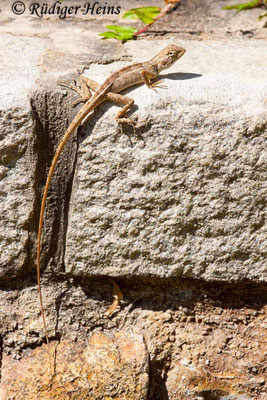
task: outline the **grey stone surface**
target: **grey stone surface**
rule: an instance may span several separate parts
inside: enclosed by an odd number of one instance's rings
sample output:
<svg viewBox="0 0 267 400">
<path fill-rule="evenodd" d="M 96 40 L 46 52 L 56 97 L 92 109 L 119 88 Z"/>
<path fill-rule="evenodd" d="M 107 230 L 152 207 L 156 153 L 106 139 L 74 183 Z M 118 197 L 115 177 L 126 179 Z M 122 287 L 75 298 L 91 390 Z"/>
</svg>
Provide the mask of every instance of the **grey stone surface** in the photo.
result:
<svg viewBox="0 0 267 400">
<path fill-rule="evenodd" d="M 89 126 L 89 135 L 80 143 L 70 208 L 66 246 L 66 271 L 75 275 L 149 276 L 168 277 L 179 276 L 210 280 L 266 279 L 265 259 L 266 243 L 266 232 L 264 228 L 264 212 L 266 189 L 264 182 L 266 175 L 266 84 L 262 80 L 264 62 L 263 56 L 265 44 L 257 41 L 242 42 L 237 40 L 230 43 L 212 41 L 198 43 L 180 42 L 187 50 L 186 55 L 166 73 L 168 89 L 157 94 L 142 86 L 130 92 L 139 108 L 138 113 L 140 120 L 146 120 L 147 124 L 143 130 L 143 140 L 135 138 L 132 148 L 126 136 L 115 138 L 116 126 L 113 118 L 117 108 L 102 106 L 94 127 Z M 149 58 L 168 42 L 142 42 L 143 58 Z M 98 81 L 121 64 L 114 64 L 107 66 L 91 68 L 89 74 Z M 140 54 L 140 43 L 130 42 L 126 47 L 134 55 Z"/>
<path fill-rule="evenodd" d="M 27 97 L 35 79 L 39 76 L 40 70 L 38 63 L 43 47 L 38 38 L 15 38 L 9 35 L 0 35 L 0 76 L 0 89 L 1 93 L 0 102 L 0 278 L 6 275 L 10 278 L 18 273 L 28 262 L 28 253 L 30 237 L 33 229 L 32 222 L 32 217 L 35 195 L 34 191 L 36 159 L 33 148 L 34 144 L 34 124 L 30 102 Z"/>
<path fill-rule="evenodd" d="M 33 185 L 34 179 L 29 162 L 29 152 L 27 148 L 30 141 L 30 135 L 32 131 L 32 122 L 29 116 L 29 109 L 25 110 L 13 108 L 5 112 L 0 112 L 1 121 L 0 128 L 0 144 L 1 148 L 0 153 L 1 160 L 0 169 L 0 270 L 0 277 L 12 275 L 20 270 L 27 260 L 27 254 L 25 250 L 29 239 L 29 230 L 28 225 L 33 205 L 34 197 Z M 14 138 L 14 131 L 16 134 Z"/>
</svg>

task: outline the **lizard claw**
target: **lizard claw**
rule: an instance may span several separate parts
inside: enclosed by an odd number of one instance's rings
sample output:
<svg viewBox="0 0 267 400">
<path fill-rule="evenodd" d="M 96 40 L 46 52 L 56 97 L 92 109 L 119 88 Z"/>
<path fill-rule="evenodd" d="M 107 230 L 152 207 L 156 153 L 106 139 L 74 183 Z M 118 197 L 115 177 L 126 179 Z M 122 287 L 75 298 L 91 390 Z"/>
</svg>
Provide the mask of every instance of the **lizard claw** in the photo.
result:
<svg viewBox="0 0 267 400">
<path fill-rule="evenodd" d="M 122 136 L 124 132 L 123 127 L 123 125 L 127 125 L 131 127 L 133 131 L 133 134 L 136 135 L 136 122 L 137 124 L 138 116 L 135 114 L 130 117 L 124 118 L 117 118 L 117 121 L 119 125 Z M 132 146 L 132 143 L 131 144 Z"/>
<path fill-rule="evenodd" d="M 162 82 L 164 82 L 164 79 L 154 82 L 152 82 L 148 87 L 153 90 L 157 93 L 157 92 L 156 88 L 160 88 L 165 89 L 168 87 L 166 85 L 162 85 Z"/>
<path fill-rule="evenodd" d="M 130 117 L 127 118 L 134 123 L 137 121 L 138 121 L 138 117 L 136 113 L 135 113 Z"/>
<path fill-rule="evenodd" d="M 126 124 L 131 126 L 135 126 L 137 121 L 138 121 L 138 116 L 134 113 L 132 116 L 128 117 L 120 117 L 116 118 L 118 123 L 118 124 L 123 125 L 121 124 Z"/>
</svg>

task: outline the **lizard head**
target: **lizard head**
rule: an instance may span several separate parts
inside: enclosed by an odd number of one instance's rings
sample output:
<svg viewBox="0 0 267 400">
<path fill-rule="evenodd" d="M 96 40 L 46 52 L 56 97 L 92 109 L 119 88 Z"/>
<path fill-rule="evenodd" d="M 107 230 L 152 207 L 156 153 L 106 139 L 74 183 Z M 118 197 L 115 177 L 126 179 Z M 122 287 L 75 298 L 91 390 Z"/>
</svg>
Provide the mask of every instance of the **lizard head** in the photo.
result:
<svg viewBox="0 0 267 400">
<path fill-rule="evenodd" d="M 166 46 L 161 52 L 150 61 L 153 64 L 157 65 L 159 73 L 160 72 L 168 68 L 173 64 L 180 58 L 182 57 L 186 50 L 184 48 L 177 46 L 173 44 L 169 44 L 171 45 Z"/>
</svg>

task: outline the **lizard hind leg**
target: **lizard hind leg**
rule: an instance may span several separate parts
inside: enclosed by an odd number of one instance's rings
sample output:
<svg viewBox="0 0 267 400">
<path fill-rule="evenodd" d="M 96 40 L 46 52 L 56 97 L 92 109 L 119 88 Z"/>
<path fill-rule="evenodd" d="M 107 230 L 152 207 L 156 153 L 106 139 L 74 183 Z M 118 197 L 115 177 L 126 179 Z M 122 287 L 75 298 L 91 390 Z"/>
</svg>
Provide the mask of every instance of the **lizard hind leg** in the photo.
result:
<svg viewBox="0 0 267 400">
<path fill-rule="evenodd" d="M 135 114 L 130 117 L 125 117 L 126 114 L 134 103 L 134 101 L 132 98 L 116 93 L 109 92 L 108 94 L 107 92 L 107 98 L 112 101 L 119 104 L 123 104 L 124 105 L 122 109 L 117 113 L 116 118 L 121 130 L 121 133 L 123 133 L 123 124 L 130 125 L 133 130 L 134 134 L 136 134 L 136 123 L 138 118 Z"/>
<path fill-rule="evenodd" d="M 100 86 L 99 84 L 91 79 L 84 76 L 80 76 L 72 85 L 69 85 L 63 82 L 58 82 L 59 85 L 70 89 L 77 93 L 81 97 L 73 103 L 73 107 L 82 102 L 86 102 L 90 99 L 92 95 L 91 90 L 96 91 Z"/>
</svg>

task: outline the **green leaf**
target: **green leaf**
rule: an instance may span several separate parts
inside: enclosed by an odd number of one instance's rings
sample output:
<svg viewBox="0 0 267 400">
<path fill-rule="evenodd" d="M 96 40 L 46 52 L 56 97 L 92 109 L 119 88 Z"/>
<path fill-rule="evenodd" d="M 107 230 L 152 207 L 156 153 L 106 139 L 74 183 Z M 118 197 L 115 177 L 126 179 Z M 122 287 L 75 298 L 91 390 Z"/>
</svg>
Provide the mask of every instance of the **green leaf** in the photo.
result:
<svg viewBox="0 0 267 400">
<path fill-rule="evenodd" d="M 146 24 L 149 24 L 154 22 L 154 18 L 161 12 L 161 8 L 157 7 L 141 7 L 137 8 L 134 8 L 129 10 L 125 12 L 122 18 L 127 19 L 133 19 L 137 20 L 139 19 Z"/>
<path fill-rule="evenodd" d="M 237 12 L 248 9 L 254 8 L 258 6 L 260 2 L 260 0 L 255 0 L 244 3 L 236 4 L 237 5 L 232 5 L 224 7 L 222 8 L 227 10 L 236 9 L 237 11 Z"/>
<path fill-rule="evenodd" d="M 136 29 L 136 28 L 125 26 L 109 25 L 105 27 L 107 28 L 121 34 L 131 34 L 135 33 Z"/>
<path fill-rule="evenodd" d="M 263 19 L 261 18 L 267 17 L 267 13 L 265 13 L 261 15 L 257 18 L 259 19 Z"/>
<path fill-rule="evenodd" d="M 106 38 L 117 38 L 118 34 L 114 32 L 109 31 L 105 31 L 107 32 L 100 33 L 97 35 L 105 37 Z"/>
<path fill-rule="evenodd" d="M 98 35 L 108 39 L 111 38 L 116 38 L 116 39 L 124 41 L 132 39 L 136 30 L 135 28 L 131 27 L 126 27 L 113 25 L 110 25 L 106 26 L 106 27 L 111 30 L 98 34 Z"/>
</svg>

